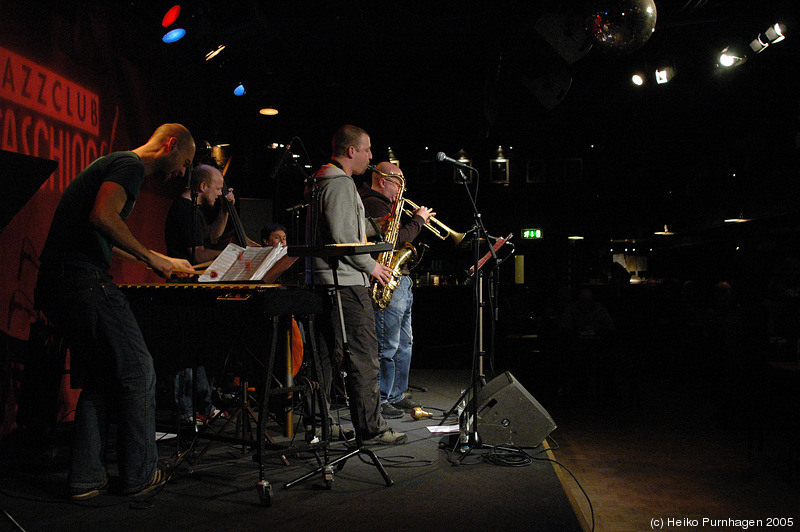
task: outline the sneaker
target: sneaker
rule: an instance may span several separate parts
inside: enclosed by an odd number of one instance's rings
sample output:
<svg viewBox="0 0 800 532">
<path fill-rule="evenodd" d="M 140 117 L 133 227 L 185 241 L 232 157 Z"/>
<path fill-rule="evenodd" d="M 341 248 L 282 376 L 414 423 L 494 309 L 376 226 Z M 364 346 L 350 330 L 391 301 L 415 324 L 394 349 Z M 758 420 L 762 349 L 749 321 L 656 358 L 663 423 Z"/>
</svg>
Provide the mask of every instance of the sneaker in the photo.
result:
<svg viewBox="0 0 800 532">
<path fill-rule="evenodd" d="M 403 417 L 404 411 L 395 407 L 389 403 L 382 403 L 380 408 L 382 417 L 386 419 L 395 419 Z"/>
<path fill-rule="evenodd" d="M 407 440 L 407 435 L 404 433 L 396 431 L 390 428 L 363 442 L 367 445 L 375 444 L 386 445 L 395 445 L 405 443 Z"/>
<path fill-rule="evenodd" d="M 107 477 L 100 486 L 93 488 L 76 488 L 70 487 L 68 490 L 69 498 L 74 501 L 81 501 L 89 499 L 108 491 L 108 479 Z"/>
<path fill-rule="evenodd" d="M 404 398 L 396 402 L 392 403 L 392 406 L 399 410 L 411 412 L 415 408 L 423 406 L 422 405 L 406 397 L 402 397 Z"/>
<path fill-rule="evenodd" d="M 212 407 L 208 415 L 197 414 L 196 419 L 197 424 L 200 425 L 208 423 L 218 418 L 228 418 L 228 413 L 217 408 L 212 406 Z"/>
<path fill-rule="evenodd" d="M 138 492 L 127 494 L 131 496 L 139 497 L 144 495 L 154 490 L 154 489 L 162 487 L 165 484 L 169 477 L 168 471 L 163 469 L 156 469 L 154 476 L 151 482 Z"/>
<path fill-rule="evenodd" d="M 355 439 L 355 431 L 352 429 L 342 427 L 338 424 L 331 424 L 331 441 L 349 441 Z"/>
<path fill-rule="evenodd" d="M 336 423 L 329 423 L 329 436 L 328 441 L 349 441 L 355 439 L 355 430 L 348 428 L 344 428 Z M 311 425 L 306 425 L 305 428 L 306 438 L 308 442 L 312 439 L 311 434 L 312 429 Z M 316 438 L 321 438 L 322 432 L 321 426 L 316 426 L 314 433 Z"/>
</svg>

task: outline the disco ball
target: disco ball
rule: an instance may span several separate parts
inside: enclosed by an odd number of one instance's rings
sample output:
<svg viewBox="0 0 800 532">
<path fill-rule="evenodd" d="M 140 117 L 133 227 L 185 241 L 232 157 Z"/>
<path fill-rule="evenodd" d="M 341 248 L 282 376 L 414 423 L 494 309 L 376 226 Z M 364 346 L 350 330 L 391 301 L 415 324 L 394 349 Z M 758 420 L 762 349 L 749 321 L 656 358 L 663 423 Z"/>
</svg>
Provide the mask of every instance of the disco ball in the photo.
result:
<svg viewBox="0 0 800 532">
<path fill-rule="evenodd" d="M 593 44 L 605 51 L 620 53 L 629 53 L 641 48 L 653 33 L 656 23 L 657 12 L 654 0 L 595 0 L 591 5 L 586 17 L 586 31 Z"/>
</svg>

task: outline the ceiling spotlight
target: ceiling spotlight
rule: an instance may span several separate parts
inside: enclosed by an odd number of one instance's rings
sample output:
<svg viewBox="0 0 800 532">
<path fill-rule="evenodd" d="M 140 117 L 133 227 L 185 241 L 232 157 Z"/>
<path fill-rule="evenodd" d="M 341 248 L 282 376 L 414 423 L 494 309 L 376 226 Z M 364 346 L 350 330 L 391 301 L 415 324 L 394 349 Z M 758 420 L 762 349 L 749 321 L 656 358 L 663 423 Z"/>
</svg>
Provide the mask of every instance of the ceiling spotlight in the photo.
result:
<svg viewBox="0 0 800 532">
<path fill-rule="evenodd" d="M 269 116 L 273 116 L 279 114 L 279 111 L 275 108 L 271 107 L 267 107 L 259 110 L 259 113 L 262 115 Z"/>
<path fill-rule="evenodd" d="M 746 218 L 743 212 L 739 212 L 734 214 L 734 215 L 724 219 L 724 223 L 742 223 L 751 221 L 751 218 Z"/>
<path fill-rule="evenodd" d="M 641 74 L 637 73 L 638 74 L 634 74 L 631 78 L 632 83 L 637 86 L 642 86 L 644 83 L 644 78 Z"/>
<path fill-rule="evenodd" d="M 239 96 L 246 94 L 245 88 L 244 87 L 242 83 L 241 83 L 233 90 L 234 95 Z"/>
<path fill-rule="evenodd" d="M 765 49 L 769 46 L 769 41 L 764 36 L 760 34 L 757 38 L 750 42 L 750 47 L 755 54 L 759 53 Z"/>
<path fill-rule="evenodd" d="M 766 30 L 765 35 L 769 41 L 771 45 L 781 41 L 785 39 L 784 30 L 785 32 L 785 28 L 781 23 L 777 23 L 772 26 Z"/>
<path fill-rule="evenodd" d="M 165 14 L 162 20 L 162 27 L 166 28 L 174 23 L 177 19 L 180 13 L 181 9 L 181 5 L 175 5 L 168 10 Z"/>
<path fill-rule="evenodd" d="M 207 61 L 208 61 L 215 57 L 225 49 L 225 45 L 224 44 L 220 44 L 217 48 L 213 49 L 206 54 L 205 59 Z"/>
<path fill-rule="evenodd" d="M 742 64 L 746 61 L 746 57 L 744 55 L 728 46 L 720 54 L 718 60 L 720 65 L 727 68 L 738 66 Z"/>
<path fill-rule="evenodd" d="M 768 28 L 763 34 L 759 34 L 750 44 L 750 47 L 756 54 L 761 52 L 771 44 L 777 43 L 785 39 L 785 35 L 784 33 L 785 29 L 782 24 L 776 23 Z"/>
<path fill-rule="evenodd" d="M 675 73 L 674 68 L 670 66 L 666 66 L 655 71 L 655 76 L 657 84 L 663 84 L 667 83 L 674 77 Z"/>
<path fill-rule="evenodd" d="M 653 233 L 656 235 L 674 235 L 674 232 L 669 231 L 668 227 L 665 223 L 663 230 L 664 231 L 657 231 Z"/>
<path fill-rule="evenodd" d="M 186 33 L 186 30 L 181 28 L 177 28 L 167 32 L 162 38 L 163 43 L 172 43 L 177 41 L 184 37 Z"/>
</svg>

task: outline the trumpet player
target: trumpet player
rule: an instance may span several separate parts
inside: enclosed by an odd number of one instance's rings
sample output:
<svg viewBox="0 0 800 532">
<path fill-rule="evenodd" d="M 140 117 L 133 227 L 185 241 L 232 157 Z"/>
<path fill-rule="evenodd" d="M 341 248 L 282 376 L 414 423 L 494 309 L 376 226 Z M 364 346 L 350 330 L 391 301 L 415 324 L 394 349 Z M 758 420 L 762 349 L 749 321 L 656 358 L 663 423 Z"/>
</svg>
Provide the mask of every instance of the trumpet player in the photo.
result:
<svg viewBox="0 0 800 532">
<path fill-rule="evenodd" d="M 412 285 L 407 264 L 403 264 L 401 279 L 392 296 L 389 306 L 383 310 L 375 311 L 375 323 L 379 346 L 379 359 L 380 369 L 378 378 L 381 400 L 381 414 L 385 419 L 402 418 L 405 412 L 409 412 L 420 405 L 404 395 L 408 388 L 409 373 L 412 351 L 413 338 L 412 329 L 412 304 L 413 300 Z M 393 203 L 397 200 L 401 185 L 399 179 L 393 179 L 392 175 L 403 176 L 402 171 L 398 166 L 389 162 L 382 162 L 377 165 L 378 172 L 372 172 L 371 186 L 364 184 L 359 190 L 367 215 L 375 219 L 382 219 L 391 214 Z M 429 207 L 419 206 L 410 219 L 400 224 L 395 249 L 407 242 L 412 242 L 435 213 Z M 398 217 L 402 211 L 398 208 Z"/>
</svg>

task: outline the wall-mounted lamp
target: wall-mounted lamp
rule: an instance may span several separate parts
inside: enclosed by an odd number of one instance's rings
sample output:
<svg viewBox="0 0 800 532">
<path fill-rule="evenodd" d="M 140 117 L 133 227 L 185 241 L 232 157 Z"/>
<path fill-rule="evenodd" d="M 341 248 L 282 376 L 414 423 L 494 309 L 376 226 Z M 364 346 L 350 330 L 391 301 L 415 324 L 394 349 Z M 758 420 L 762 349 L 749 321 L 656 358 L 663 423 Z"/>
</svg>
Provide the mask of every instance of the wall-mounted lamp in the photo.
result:
<svg viewBox="0 0 800 532">
<path fill-rule="evenodd" d="M 470 185 L 473 181 L 473 175 L 474 171 L 470 169 L 462 169 L 460 172 L 458 168 L 454 167 L 453 170 L 453 181 L 456 185 L 465 182 Z M 472 160 L 468 156 L 465 150 L 462 147 L 457 153 L 457 161 L 466 165 L 472 167 Z M 462 171 L 466 177 L 466 181 L 462 180 Z"/>
<path fill-rule="evenodd" d="M 399 167 L 400 166 L 400 162 L 398 158 L 396 156 L 394 152 L 392 147 L 388 147 L 387 149 L 388 161 L 393 164 Z"/>
<path fill-rule="evenodd" d="M 490 181 L 493 183 L 508 185 L 510 176 L 509 159 L 505 157 L 504 151 L 501 146 L 498 146 L 495 158 L 490 160 Z"/>
</svg>

